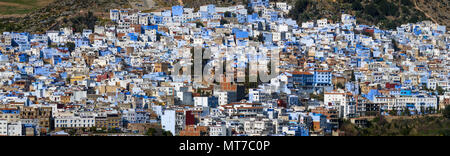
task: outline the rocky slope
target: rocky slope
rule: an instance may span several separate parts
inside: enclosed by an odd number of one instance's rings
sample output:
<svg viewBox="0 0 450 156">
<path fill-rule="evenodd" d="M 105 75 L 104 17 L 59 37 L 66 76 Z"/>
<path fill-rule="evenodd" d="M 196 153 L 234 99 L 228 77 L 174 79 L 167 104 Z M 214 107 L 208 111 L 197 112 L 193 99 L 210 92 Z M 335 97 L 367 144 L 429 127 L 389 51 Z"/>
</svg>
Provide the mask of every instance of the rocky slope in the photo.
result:
<svg viewBox="0 0 450 156">
<path fill-rule="evenodd" d="M 408 23 L 413 23 L 424 20 L 431 20 L 440 24 L 450 27 L 449 10 L 448 0 L 271 0 L 272 2 L 281 1 L 290 3 L 294 8 L 289 15 L 291 18 L 295 19 L 300 23 L 306 21 L 327 18 L 334 21 L 339 21 L 339 17 L 343 13 L 351 14 L 357 17 L 358 23 L 370 25 L 376 25 L 386 29 L 392 29 L 401 24 Z M 94 24 L 103 23 L 107 22 L 108 14 L 108 10 L 112 8 L 131 8 L 129 0 L 56 0 L 47 6 L 32 12 L 23 17 L 17 18 L 0 18 L 0 32 L 5 31 L 13 31 L 44 32 L 50 29 L 54 29 L 65 26 L 72 26 L 77 31 L 87 28 L 92 28 Z M 158 8 L 163 8 L 181 4 L 187 7 L 192 7 L 197 8 L 202 5 L 209 4 L 216 4 L 219 6 L 227 6 L 240 4 L 246 5 L 248 0 L 153 0 Z M 92 14 L 87 13 L 92 11 Z"/>
<path fill-rule="evenodd" d="M 54 2 L 42 8 L 36 10 L 30 13 L 23 17 L 17 18 L 4 18 L 0 19 L 0 32 L 5 31 L 16 31 L 37 32 L 35 33 L 44 32 L 50 29 L 54 29 L 63 26 L 71 26 L 76 27 L 80 29 L 92 27 L 93 23 L 100 21 L 104 18 L 108 16 L 109 10 L 110 8 L 114 8 L 129 7 L 129 4 L 127 0 L 55 0 Z"/>
</svg>

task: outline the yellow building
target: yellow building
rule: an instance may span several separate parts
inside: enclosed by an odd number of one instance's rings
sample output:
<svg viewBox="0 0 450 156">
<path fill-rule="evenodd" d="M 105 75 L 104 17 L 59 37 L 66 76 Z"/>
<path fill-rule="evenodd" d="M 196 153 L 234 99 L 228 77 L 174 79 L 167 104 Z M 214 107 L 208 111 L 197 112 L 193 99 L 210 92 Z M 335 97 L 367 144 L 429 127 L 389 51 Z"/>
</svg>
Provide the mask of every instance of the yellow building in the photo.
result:
<svg viewBox="0 0 450 156">
<path fill-rule="evenodd" d="M 86 78 L 86 76 L 85 75 L 81 75 L 79 76 L 75 76 L 71 78 L 70 77 L 70 82 L 71 84 L 75 84 L 75 82 L 79 82 L 78 83 L 85 80 Z"/>
</svg>

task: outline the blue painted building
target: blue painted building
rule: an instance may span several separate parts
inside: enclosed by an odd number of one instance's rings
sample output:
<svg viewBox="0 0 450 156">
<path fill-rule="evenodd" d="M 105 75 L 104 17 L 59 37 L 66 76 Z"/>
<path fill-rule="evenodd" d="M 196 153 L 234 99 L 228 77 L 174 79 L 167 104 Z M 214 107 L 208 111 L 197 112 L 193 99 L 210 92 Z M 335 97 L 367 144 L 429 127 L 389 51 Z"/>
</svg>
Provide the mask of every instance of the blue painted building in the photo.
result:
<svg viewBox="0 0 450 156">
<path fill-rule="evenodd" d="M 173 6 L 172 9 L 172 16 L 182 16 L 184 11 L 183 8 L 184 10 L 183 6 L 182 6 L 176 5 L 178 6 Z"/>
<path fill-rule="evenodd" d="M 314 75 L 312 73 L 306 72 L 294 72 L 292 75 L 293 82 L 295 85 L 304 86 L 312 86 L 314 82 Z"/>
<path fill-rule="evenodd" d="M 79 39 L 75 39 L 75 47 L 79 47 L 90 46 L 89 43 L 90 43 L 89 39 L 85 38 L 77 38 Z"/>
<path fill-rule="evenodd" d="M 332 74 L 331 70 L 315 70 L 314 73 L 314 85 L 317 86 L 331 86 L 332 84 Z"/>
</svg>

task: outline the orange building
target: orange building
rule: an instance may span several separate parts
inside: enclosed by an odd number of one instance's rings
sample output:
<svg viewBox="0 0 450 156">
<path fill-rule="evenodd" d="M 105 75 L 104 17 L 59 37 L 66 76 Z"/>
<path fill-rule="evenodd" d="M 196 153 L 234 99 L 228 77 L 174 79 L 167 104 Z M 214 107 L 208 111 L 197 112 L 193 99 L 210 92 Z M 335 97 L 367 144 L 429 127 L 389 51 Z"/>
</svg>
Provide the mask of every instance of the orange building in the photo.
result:
<svg viewBox="0 0 450 156">
<path fill-rule="evenodd" d="M 180 131 L 179 134 L 181 136 L 207 136 L 209 133 L 209 128 L 206 126 L 202 126 L 188 125 L 190 126 L 186 126 L 184 130 Z"/>
</svg>

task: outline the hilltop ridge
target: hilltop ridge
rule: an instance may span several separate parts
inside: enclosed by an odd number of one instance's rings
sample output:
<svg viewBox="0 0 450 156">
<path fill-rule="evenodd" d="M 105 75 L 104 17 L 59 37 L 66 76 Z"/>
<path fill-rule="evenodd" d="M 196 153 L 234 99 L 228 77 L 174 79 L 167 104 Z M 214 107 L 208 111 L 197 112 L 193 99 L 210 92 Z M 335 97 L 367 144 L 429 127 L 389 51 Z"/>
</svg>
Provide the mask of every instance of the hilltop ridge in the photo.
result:
<svg viewBox="0 0 450 156">
<path fill-rule="evenodd" d="M 0 19 L 0 31 L 22 31 L 38 33 L 64 26 L 78 27 L 77 29 L 89 28 L 93 23 L 104 20 L 108 17 L 109 9 L 114 8 L 129 7 L 129 4 L 127 0 L 55 0 L 54 2 L 50 3 L 46 6 L 35 10 L 22 17 L 14 18 L 16 17 L 9 17 Z"/>
<path fill-rule="evenodd" d="M 337 21 L 342 13 L 345 13 L 353 15 L 357 17 L 359 23 L 363 24 L 380 26 L 381 28 L 388 29 L 392 29 L 401 24 L 410 23 L 414 23 L 425 20 L 431 20 L 439 24 L 450 27 L 449 12 L 450 8 L 449 1 L 439 0 L 432 0 L 428 1 L 422 0 L 270 0 L 270 2 L 286 2 L 294 7 L 289 16 L 300 22 L 311 20 L 316 20 L 322 18 L 327 18 L 333 21 Z M 220 6 L 226 6 L 240 4 L 248 4 L 247 0 L 182 0 L 185 7 L 195 7 L 208 4 L 216 4 Z M 181 4 L 176 0 L 169 0 L 166 4 Z"/>
<path fill-rule="evenodd" d="M 270 0 L 270 2 L 286 2 L 294 7 L 288 16 L 300 22 L 326 18 L 332 21 L 338 21 L 341 14 L 344 13 L 356 16 L 358 23 L 378 26 L 384 29 L 393 29 L 401 24 L 410 23 L 426 20 L 430 20 L 439 24 L 449 26 L 450 20 L 448 17 L 450 8 L 449 1 L 439 0 L 432 0 L 428 1 L 422 0 Z M 92 28 L 95 23 L 100 22 L 108 22 L 108 10 L 112 8 L 133 8 L 130 4 L 131 0 L 55 0 L 46 6 L 28 13 L 22 17 L 14 17 L 0 18 L 0 32 L 9 31 L 44 32 L 48 30 L 66 26 L 74 27 L 78 30 L 85 28 Z M 166 8 L 174 5 L 178 5 L 182 4 L 186 7 L 196 8 L 202 5 L 211 4 L 215 4 L 219 6 L 244 5 L 248 5 L 248 0 L 152 0 L 155 4 L 155 8 Z"/>
</svg>

